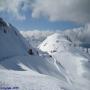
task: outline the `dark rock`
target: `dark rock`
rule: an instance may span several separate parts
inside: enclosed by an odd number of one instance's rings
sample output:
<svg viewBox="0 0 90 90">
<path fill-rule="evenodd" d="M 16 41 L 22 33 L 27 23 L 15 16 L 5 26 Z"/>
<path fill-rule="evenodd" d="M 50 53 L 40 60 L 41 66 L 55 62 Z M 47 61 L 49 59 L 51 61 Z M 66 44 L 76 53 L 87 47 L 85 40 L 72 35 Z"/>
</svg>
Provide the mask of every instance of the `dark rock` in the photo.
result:
<svg viewBox="0 0 90 90">
<path fill-rule="evenodd" d="M 6 27 L 7 25 L 7 24 L 1 17 L 0 20 L 0 26 L 2 27 Z"/>
</svg>

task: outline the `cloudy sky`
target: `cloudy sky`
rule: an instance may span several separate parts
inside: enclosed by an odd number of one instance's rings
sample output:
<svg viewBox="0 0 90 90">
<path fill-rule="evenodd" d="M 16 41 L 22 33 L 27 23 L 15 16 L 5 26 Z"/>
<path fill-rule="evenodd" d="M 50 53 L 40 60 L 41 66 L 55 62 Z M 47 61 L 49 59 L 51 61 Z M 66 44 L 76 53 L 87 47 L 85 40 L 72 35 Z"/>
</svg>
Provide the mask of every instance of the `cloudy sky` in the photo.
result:
<svg viewBox="0 0 90 90">
<path fill-rule="evenodd" d="M 40 29 L 42 30 L 47 29 L 51 29 L 55 30 L 60 29 L 65 29 L 78 27 L 84 25 L 88 23 L 90 23 L 90 0 L 0 0 L 0 16 L 3 17 L 3 18 L 11 23 L 19 29 L 23 30 L 34 29 Z"/>
</svg>

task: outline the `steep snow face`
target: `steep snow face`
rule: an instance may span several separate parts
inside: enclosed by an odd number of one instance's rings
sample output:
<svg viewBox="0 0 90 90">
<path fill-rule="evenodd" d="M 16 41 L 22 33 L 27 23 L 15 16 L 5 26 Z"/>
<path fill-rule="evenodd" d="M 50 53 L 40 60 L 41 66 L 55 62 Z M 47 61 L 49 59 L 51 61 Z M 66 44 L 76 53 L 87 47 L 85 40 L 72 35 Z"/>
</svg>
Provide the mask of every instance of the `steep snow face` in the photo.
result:
<svg viewBox="0 0 90 90">
<path fill-rule="evenodd" d="M 21 55 L 26 55 L 27 54 L 26 49 L 27 51 L 27 47 L 24 42 L 21 35 L 19 33 L 13 26 L 8 24 L 3 21 L 2 23 L 0 20 L 0 60 L 2 60 L 2 59 L 11 57 Z"/>
<path fill-rule="evenodd" d="M 80 84 L 85 86 L 85 90 L 89 90 L 88 82 L 89 84 L 90 82 L 90 76 L 89 76 L 90 74 L 88 70 L 90 70 L 90 66 L 89 68 L 90 64 L 89 65 L 90 56 L 88 54 L 84 53 L 78 48 L 74 47 L 68 38 L 66 38 L 64 34 L 56 34 L 58 33 L 54 34 L 48 37 L 38 48 L 45 52 L 48 52 L 55 60 L 59 62 L 67 73 L 68 78 L 72 81 L 71 82 L 75 84 L 76 83 Z"/>
</svg>

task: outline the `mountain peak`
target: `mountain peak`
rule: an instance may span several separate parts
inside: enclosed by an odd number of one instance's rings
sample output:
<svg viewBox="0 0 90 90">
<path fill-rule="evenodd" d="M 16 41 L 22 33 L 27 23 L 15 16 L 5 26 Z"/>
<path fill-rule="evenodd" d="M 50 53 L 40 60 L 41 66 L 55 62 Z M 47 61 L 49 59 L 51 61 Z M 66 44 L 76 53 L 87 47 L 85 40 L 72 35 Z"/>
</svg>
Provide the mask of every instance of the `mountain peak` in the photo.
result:
<svg viewBox="0 0 90 90">
<path fill-rule="evenodd" d="M 0 26 L 2 27 L 6 27 L 7 25 L 7 23 L 3 20 L 4 19 L 0 17 Z"/>
</svg>

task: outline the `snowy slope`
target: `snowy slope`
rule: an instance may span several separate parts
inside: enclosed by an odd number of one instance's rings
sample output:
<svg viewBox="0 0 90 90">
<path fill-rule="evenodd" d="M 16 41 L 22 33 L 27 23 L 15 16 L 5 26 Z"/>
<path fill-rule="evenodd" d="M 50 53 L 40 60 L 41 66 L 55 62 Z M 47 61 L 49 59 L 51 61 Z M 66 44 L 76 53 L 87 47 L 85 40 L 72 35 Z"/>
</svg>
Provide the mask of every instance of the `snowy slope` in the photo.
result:
<svg viewBox="0 0 90 90">
<path fill-rule="evenodd" d="M 18 71 L 7 71 L 7 74 L 6 72 L 2 70 L 1 72 L 0 70 L 1 75 L 0 76 L 1 77 L 0 80 L 0 88 L 6 88 L 10 87 L 11 89 L 11 90 L 76 90 L 74 89 L 75 88 L 71 89 L 70 85 L 69 87 L 68 84 L 64 82 L 54 78 L 50 76 L 38 74 L 32 71 L 28 72 L 29 71 L 21 72 L 23 71 L 16 72 Z M 16 87 L 18 89 L 12 89 L 15 88 Z"/>
<path fill-rule="evenodd" d="M 28 54 L 28 50 L 29 48 L 32 49 L 33 52 L 35 52 L 35 49 L 30 46 L 31 47 L 27 47 L 27 46 L 24 41 L 22 36 L 17 31 L 13 26 L 8 24 L 8 26 L 6 23 L 6 26 L 2 26 L 0 30 L 0 45 L 1 43 L 0 48 L 0 66 L 6 69 L 17 70 L 25 70 L 18 64 L 23 64 L 30 69 L 32 69 L 40 73 L 54 76 L 59 78 L 63 76 L 64 77 L 62 73 L 58 70 L 56 66 L 54 65 L 53 58 L 49 57 L 49 54 L 47 57 L 43 57 L 43 55 L 39 56 L 38 54 L 30 55 Z M 5 22 L 2 19 L 3 23 Z M 4 31 L 5 29 L 5 33 Z"/>
<path fill-rule="evenodd" d="M 4 61 L 0 62 L 0 88 L 5 88 L 9 87 L 13 88 L 14 87 L 18 87 L 19 89 L 20 90 L 62 90 L 64 89 L 69 90 L 67 89 L 71 90 L 75 90 L 71 84 L 67 83 L 67 81 L 63 79 L 63 76 L 58 73 L 54 65 L 52 65 L 54 64 L 46 61 L 46 60 L 36 56 L 37 57 L 33 56 L 28 57 L 26 56 L 21 56 L 23 57 L 17 56 L 19 57 L 13 57 L 15 58 L 8 59 Z"/>
<path fill-rule="evenodd" d="M 62 89 L 67 88 L 67 90 L 71 88 L 69 84 L 69 79 L 66 72 L 63 68 L 58 61 L 54 60 L 50 55 L 39 50 L 37 50 L 27 43 L 20 33 L 18 32 L 16 28 L 15 28 L 10 24 L 6 23 L 3 19 L 0 19 L 0 89 L 6 87 L 10 86 L 11 87 L 15 85 L 16 86 L 21 88 L 18 90 L 64 90 Z M 28 52 L 29 49 L 32 49 L 32 52 L 34 52 L 33 56 L 32 54 L 31 56 Z M 29 76 L 31 76 L 32 77 L 30 81 Z M 38 52 L 38 54 L 34 54 Z M 52 86 L 54 87 L 51 87 Z"/>
<path fill-rule="evenodd" d="M 90 56 L 86 53 L 82 52 L 79 48 L 73 46 L 71 41 L 67 38 L 66 39 L 65 34 L 60 34 L 56 33 L 48 37 L 47 38 L 38 48 L 45 52 L 48 52 L 55 60 L 59 62 L 67 73 L 68 74 L 68 78 L 70 79 L 72 84 L 77 86 L 80 85 L 85 89 L 83 90 L 89 90 L 90 86 L 89 87 L 90 81 L 90 71 L 89 73 L 90 67 Z M 82 90 L 81 88 L 80 90 Z"/>
<path fill-rule="evenodd" d="M 16 87 L 17 88 L 20 90 L 89 90 L 90 86 L 89 87 L 90 81 L 90 75 L 89 71 L 90 65 L 90 60 L 89 62 L 90 57 L 88 54 L 80 52 L 82 51 L 76 47 L 73 46 L 71 40 L 64 35 L 66 34 L 60 33 L 62 34 L 57 34 L 57 33 L 49 37 L 39 46 L 40 50 L 32 47 L 30 42 L 27 42 L 17 30 L 17 29 L 10 24 L 6 23 L 3 19 L 0 18 L 0 88 L 1 90 L 9 87 L 12 90 Z M 40 42 L 45 39 L 47 35 L 41 40 L 41 39 L 43 36 L 43 35 L 39 37 L 38 40 L 40 39 Z M 32 50 L 33 54 L 31 54 L 27 51 Z M 37 40 L 34 37 L 35 41 L 35 42 L 32 43 L 36 43 Z M 38 45 L 40 43 L 36 44 Z"/>
<path fill-rule="evenodd" d="M 6 24 L 6 26 L 1 26 L 0 29 L 0 60 L 2 60 L 2 59 L 11 57 L 21 55 L 27 55 L 27 51 L 26 53 L 27 49 L 27 47 L 22 39 L 22 38 L 19 33 L 12 25 Z"/>
<path fill-rule="evenodd" d="M 3 60 L 5 61 L 0 62 L 0 68 L 6 70 L 6 69 L 9 70 L 24 71 L 33 70 L 41 74 L 49 75 L 57 78 L 62 80 L 67 81 L 62 72 L 62 68 L 61 71 L 61 73 L 54 64 L 52 60 L 52 59 L 47 58 L 47 59 L 42 57 L 34 56 L 19 56 L 17 57 L 10 58 L 8 59 Z"/>
</svg>

